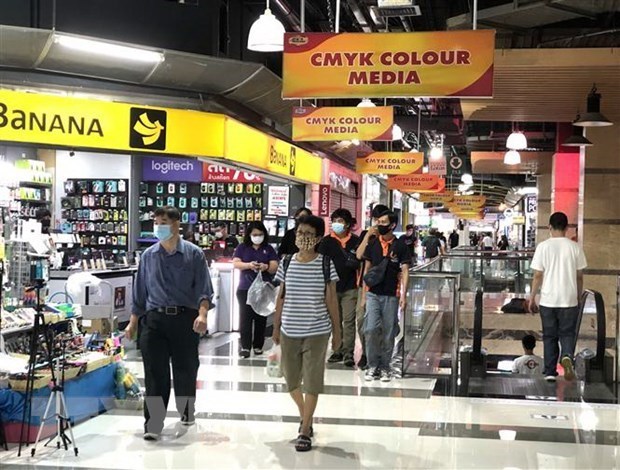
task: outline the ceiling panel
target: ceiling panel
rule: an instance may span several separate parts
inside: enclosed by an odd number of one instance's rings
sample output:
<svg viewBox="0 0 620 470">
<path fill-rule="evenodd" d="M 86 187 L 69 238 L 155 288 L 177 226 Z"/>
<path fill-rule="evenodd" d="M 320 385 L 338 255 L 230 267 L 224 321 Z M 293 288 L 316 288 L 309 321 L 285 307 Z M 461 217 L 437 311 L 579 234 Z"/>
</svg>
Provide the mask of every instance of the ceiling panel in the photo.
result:
<svg viewBox="0 0 620 470">
<path fill-rule="evenodd" d="M 463 113 L 466 120 L 490 121 L 572 122 L 578 111 L 585 112 L 587 95 L 594 82 L 602 96 L 601 110 L 611 121 L 620 122 L 620 49 L 599 48 L 597 49 L 516 49 L 496 51 L 495 62 L 494 97 L 490 99 L 465 99 L 461 101 Z"/>
<path fill-rule="evenodd" d="M 472 172 L 477 175 L 484 174 L 492 174 L 496 175 L 503 174 L 527 174 L 531 173 L 540 174 L 550 174 L 552 169 L 552 160 L 553 152 L 519 152 L 521 156 L 521 165 L 505 165 L 503 162 L 505 152 L 471 152 Z"/>
</svg>

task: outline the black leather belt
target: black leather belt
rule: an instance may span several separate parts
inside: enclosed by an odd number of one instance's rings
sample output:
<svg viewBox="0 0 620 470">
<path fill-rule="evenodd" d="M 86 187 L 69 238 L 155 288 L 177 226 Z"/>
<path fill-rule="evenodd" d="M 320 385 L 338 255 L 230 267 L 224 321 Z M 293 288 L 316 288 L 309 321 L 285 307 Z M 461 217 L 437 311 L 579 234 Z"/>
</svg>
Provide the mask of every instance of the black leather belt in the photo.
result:
<svg viewBox="0 0 620 470">
<path fill-rule="evenodd" d="M 175 316 L 179 314 L 188 313 L 196 313 L 197 309 L 179 306 L 170 306 L 168 307 L 162 307 L 151 310 L 151 311 L 159 314 L 163 314 L 171 316 Z"/>
</svg>

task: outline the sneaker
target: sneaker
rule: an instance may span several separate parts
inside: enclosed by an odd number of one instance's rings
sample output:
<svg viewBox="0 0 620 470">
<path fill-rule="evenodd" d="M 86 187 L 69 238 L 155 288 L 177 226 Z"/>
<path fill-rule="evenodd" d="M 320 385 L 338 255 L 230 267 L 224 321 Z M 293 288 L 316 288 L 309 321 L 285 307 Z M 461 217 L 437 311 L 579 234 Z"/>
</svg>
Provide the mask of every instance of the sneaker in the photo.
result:
<svg viewBox="0 0 620 470">
<path fill-rule="evenodd" d="M 351 368 L 355 366 L 355 362 L 353 358 L 351 357 L 346 357 L 348 358 L 344 359 L 344 365 Z"/>
<path fill-rule="evenodd" d="M 254 355 L 259 356 L 263 354 L 263 350 L 259 348 L 254 348 Z"/>
<path fill-rule="evenodd" d="M 156 433 L 153 433 L 145 432 L 143 436 L 144 440 L 147 441 L 155 441 L 159 440 L 160 435 Z"/>
<path fill-rule="evenodd" d="M 576 377 L 575 373 L 574 366 L 572 359 L 568 356 L 564 356 L 561 360 L 560 362 L 562 366 L 564 369 L 564 376 L 565 380 L 569 381 L 573 381 Z"/>
<path fill-rule="evenodd" d="M 545 380 L 548 382 L 556 382 L 556 376 L 552 375 L 547 375 L 546 377 L 545 375 Z"/>
<path fill-rule="evenodd" d="M 364 377 L 366 381 L 374 381 L 378 376 L 378 371 L 377 369 L 367 368 Z"/>
<path fill-rule="evenodd" d="M 249 358 L 250 356 L 250 350 L 245 349 L 241 349 L 240 354 L 239 352 L 240 357 L 245 358 Z"/>
<path fill-rule="evenodd" d="M 380 378 L 381 382 L 389 382 L 392 380 L 392 376 L 391 371 L 386 370 L 382 370 L 380 374 Z"/>
<path fill-rule="evenodd" d="M 367 366 L 367 359 L 365 355 L 362 355 L 361 359 L 360 357 L 360 360 L 357 365 L 359 369 L 364 370 L 366 370 Z"/>
<path fill-rule="evenodd" d="M 343 355 L 340 353 L 335 352 L 329 357 L 328 362 L 331 363 L 335 363 L 342 362 L 343 360 Z"/>
<path fill-rule="evenodd" d="M 181 424 L 188 427 L 194 425 L 195 423 L 196 422 L 194 417 L 189 418 L 185 417 L 182 417 L 181 420 Z"/>
</svg>

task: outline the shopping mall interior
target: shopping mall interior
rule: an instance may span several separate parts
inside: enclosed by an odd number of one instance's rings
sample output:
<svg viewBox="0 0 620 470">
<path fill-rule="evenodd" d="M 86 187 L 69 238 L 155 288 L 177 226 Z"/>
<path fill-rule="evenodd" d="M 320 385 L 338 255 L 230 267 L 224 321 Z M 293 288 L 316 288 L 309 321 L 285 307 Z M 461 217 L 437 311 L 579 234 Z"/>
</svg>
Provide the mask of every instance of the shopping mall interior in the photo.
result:
<svg viewBox="0 0 620 470">
<path fill-rule="evenodd" d="M 161 469 L 223 468 L 620 469 L 620 255 L 620 54 L 620 0 L 0 0 L 0 468 Z M 330 345 L 316 361 L 314 346 L 299 346 L 299 372 L 287 357 L 291 320 L 324 315 L 286 307 L 292 288 L 277 290 L 276 270 L 304 264 L 297 228 L 311 226 L 297 215 L 305 208 L 324 222 L 327 241 L 339 240 L 338 288 L 327 278 L 319 301 L 327 323 L 336 329 L 330 303 L 336 293 L 344 344 Z M 152 353 L 150 320 L 170 322 L 192 312 L 205 322 L 187 333 L 198 342 L 195 419 L 170 399 L 163 428 L 151 433 L 143 417 L 150 395 L 177 395 L 188 365 L 170 352 L 164 372 L 145 368 Z M 173 300 L 192 269 L 184 265 L 172 274 L 143 275 L 154 252 L 186 256 L 186 246 L 199 253 L 209 294 L 190 306 Z M 373 369 L 374 339 L 367 299 L 401 297 L 392 335 L 384 320 L 381 348 L 392 349 L 389 369 Z M 549 286 L 550 270 L 559 268 L 539 253 L 558 236 L 582 259 L 566 280 Z M 314 373 L 325 375 L 310 433 L 299 417 L 291 376 L 303 374 L 303 390 L 313 390 Z M 396 269 L 394 293 L 377 295 L 369 276 L 385 260 L 381 282 L 398 259 L 383 243 L 393 235 L 407 250 Z M 162 229 L 168 217 L 184 241 L 169 250 Z M 573 292 L 577 304 L 545 304 L 550 291 Z M 160 394 L 150 392 L 169 368 L 171 354 L 173 379 Z M 575 354 L 553 359 L 560 329 L 560 343 Z M 271 257 L 266 261 L 244 258 L 251 247 Z M 548 311 L 562 310 L 556 327 L 548 325 Z M 374 265 L 374 232 L 384 250 Z M 165 290 L 168 301 L 154 301 L 157 289 Z M 136 338 L 131 325 L 142 311 Z M 556 213 L 567 215 L 559 230 Z M 535 300 L 542 283 L 539 316 Z M 169 350 L 185 342 L 178 335 Z"/>
</svg>

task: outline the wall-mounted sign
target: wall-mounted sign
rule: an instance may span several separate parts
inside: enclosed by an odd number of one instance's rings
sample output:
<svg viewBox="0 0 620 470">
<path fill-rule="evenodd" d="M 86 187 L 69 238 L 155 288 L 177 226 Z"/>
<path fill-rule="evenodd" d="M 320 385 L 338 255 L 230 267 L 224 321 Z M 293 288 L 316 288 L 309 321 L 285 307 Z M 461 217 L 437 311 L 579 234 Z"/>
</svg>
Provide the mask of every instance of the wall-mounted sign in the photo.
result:
<svg viewBox="0 0 620 470">
<path fill-rule="evenodd" d="M 355 139 L 363 141 L 392 141 L 393 107 L 325 107 L 321 108 L 307 107 L 293 107 L 293 117 L 292 121 L 293 129 L 292 135 L 294 141 L 319 141 L 350 140 Z"/>
<path fill-rule="evenodd" d="M 419 152 L 374 152 L 356 159 L 356 169 L 358 173 L 363 174 L 405 175 L 420 172 L 422 168 L 424 159 L 424 154 Z"/>
<path fill-rule="evenodd" d="M 231 182 L 240 183 L 261 183 L 263 182 L 262 178 L 250 172 L 242 171 L 221 165 L 213 164 L 205 164 L 203 166 L 202 182 L 227 183 Z"/>
<path fill-rule="evenodd" d="M 324 217 L 330 217 L 330 207 L 331 189 L 330 185 L 319 185 L 319 216 Z"/>
<path fill-rule="evenodd" d="M 495 46 L 495 31 L 491 30 L 426 32 L 416 33 L 286 33 L 284 40 L 283 79 L 283 98 L 390 97 L 420 96 L 439 97 L 493 97 L 493 69 Z"/>
<path fill-rule="evenodd" d="M 410 175 L 398 176 L 389 176 L 387 185 L 389 190 L 398 190 L 405 193 L 436 192 L 442 192 L 445 188 L 445 180 L 436 175 L 422 174 L 408 174 Z"/>
<path fill-rule="evenodd" d="M 289 213 L 289 186 L 268 186 L 268 215 L 277 216 L 288 217 Z"/>
<path fill-rule="evenodd" d="M 515 215 L 512 217 L 512 221 L 513 225 L 524 225 L 525 223 L 525 216 L 521 215 Z"/>
<path fill-rule="evenodd" d="M 532 213 L 536 213 L 537 211 L 537 197 L 535 196 L 528 196 L 526 199 L 526 212 L 530 214 Z"/>
<path fill-rule="evenodd" d="M 445 157 L 437 160 L 431 159 L 428 163 L 428 173 L 441 176 L 445 176 L 447 172 L 447 163 Z"/>
<path fill-rule="evenodd" d="M 142 177 L 143 181 L 158 181 L 181 182 L 201 182 L 203 175 L 203 163 L 194 159 L 189 159 L 166 157 L 144 157 L 142 160 Z"/>
</svg>

